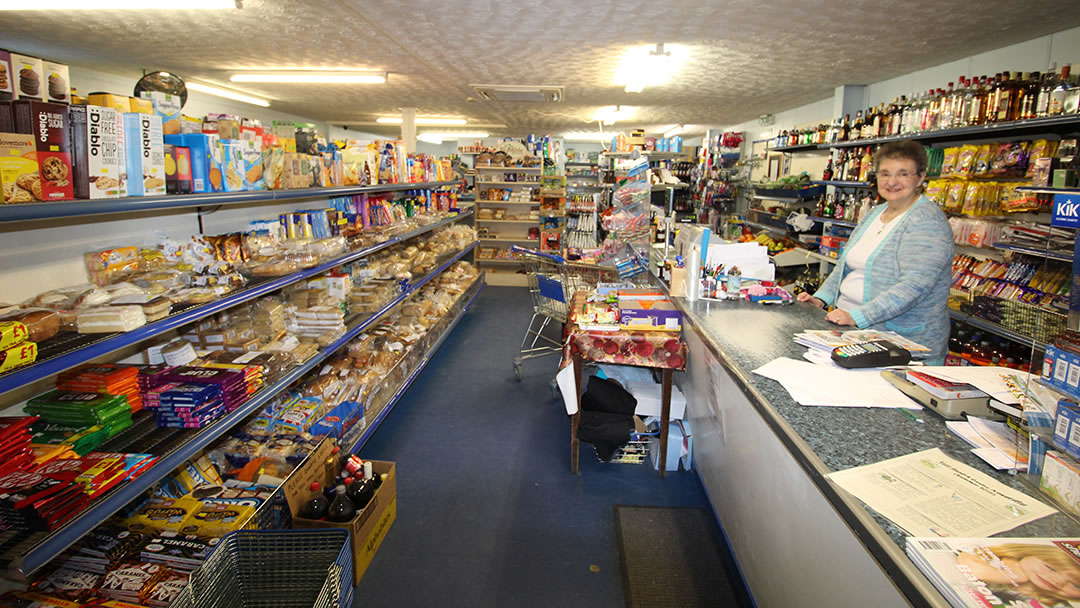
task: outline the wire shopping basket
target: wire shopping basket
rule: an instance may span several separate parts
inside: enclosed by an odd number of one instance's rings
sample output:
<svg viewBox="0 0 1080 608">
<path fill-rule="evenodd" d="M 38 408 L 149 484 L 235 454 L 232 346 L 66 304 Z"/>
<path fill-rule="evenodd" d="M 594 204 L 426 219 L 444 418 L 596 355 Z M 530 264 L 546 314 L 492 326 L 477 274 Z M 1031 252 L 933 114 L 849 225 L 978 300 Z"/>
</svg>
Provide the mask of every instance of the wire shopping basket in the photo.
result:
<svg viewBox="0 0 1080 608">
<path fill-rule="evenodd" d="M 517 255 L 525 270 L 534 311 L 522 342 L 519 356 L 514 359 L 514 372 L 517 379 L 521 380 L 521 365 L 524 360 L 562 352 L 561 327 L 568 319 L 570 302 L 577 291 L 595 288 L 599 282 L 618 280 L 618 270 L 612 267 L 570 262 L 559 256 L 514 245 L 510 250 Z M 553 320 L 558 323 L 560 334 L 557 339 L 543 333 Z"/>
<path fill-rule="evenodd" d="M 352 601 L 353 562 L 348 530 L 339 529 L 321 530 L 239 530 L 226 535 L 204 564 L 191 575 L 190 582 L 171 603 L 171 608 L 350 608 Z"/>
</svg>

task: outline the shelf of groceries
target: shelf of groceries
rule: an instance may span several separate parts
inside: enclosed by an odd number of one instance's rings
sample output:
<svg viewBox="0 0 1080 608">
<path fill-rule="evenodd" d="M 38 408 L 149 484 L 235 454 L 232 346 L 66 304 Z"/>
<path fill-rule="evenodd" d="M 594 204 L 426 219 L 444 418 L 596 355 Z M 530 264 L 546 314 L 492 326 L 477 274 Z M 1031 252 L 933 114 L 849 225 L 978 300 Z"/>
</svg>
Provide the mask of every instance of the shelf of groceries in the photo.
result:
<svg viewBox="0 0 1080 608">
<path fill-rule="evenodd" d="M 221 483 L 220 475 L 263 454 L 276 465 L 256 467 L 271 472 L 269 479 L 285 477 L 327 435 L 356 450 L 367 439 L 419 373 L 483 285 L 482 275 L 461 259 L 477 246 L 471 231 L 460 225 L 446 238 L 406 244 L 367 267 L 386 268 L 417 244 L 427 251 L 451 250 L 434 260 L 417 258 L 418 278 L 401 281 L 388 279 L 378 289 L 362 288 L 349 297 L 354 312 L 348 317 L 323 305 L 305 309 L 330 314 L 340 331 L 327 330 L 318 319 L 285 318 L 281 303 L 263 299 L 247 311 L 255 325 L 267 324 L 301 332 L 309 321 L 321 334 L 317 341 L 298 344 L 292 350 L 208 351 L 180 366 L 87 364 L 57 378 L 58 391 L 33 397 L 24 409 L 51 427 L 77 423 L 71 416 L 96 416 L 97 425 L 68 438 L 54 448 L 75 452 L 50 464 L 70 463 L 74 469 L 119 455 L 122 465 L 110 459 L 109 478 L 86 477 L 104 485 L 94 487 L 65 514 L 18 511 L 25 519 L 5 532 L 2 556 L 14 577 L 27 578 L 58 557 L 69 557 L 32 584 L 43 591 L 71 573 L 100 540 L 100 529 L 138 531 L 132 520 L 156 509 L 181 509 L 185 516 L 216 503 L 205 493 L 201 502 L 191 496 L 198 480 Z M 102 392 L 77 413 L 63 400 L 64 389 L 91 390 Z M 279 490 L 273 485 L 234 503 L 279 508 L 271 498 Z M 182 531 L 162 521 L 141 522 L 147 526 L 142 541 Z M 213 333 L 241 326 L 244 312 L 223 311 Z M 289 294 L 289 305 L 310 304 L 318 289 L 298 289 Z M 245 505 L 230 529 L 267 516 Z M 26 473 L 14 473 L 0 480 L 6 490 L 27 484 Z M 156 497 L 123 513 L 119 511 L 153 487 Z M 136 542 L 128 559 L 146 557 L 146 549 Z M 40 469 L 34 471 L 52 486 L 63 483 Z M 287 390 L 321 365 L 324 373 Z M 106 560 L 112 568 L 122 556 L 109 554 Z M 191 333 L 171 342 L 190 345 Z M 213 546 L 203 529 L 197 541 Z M 30 443 L 32 437 L 26 433 L 13 437 Z M 82 484 L 64 496 L 80 495 Z M 7 425 L 29 419 L 6 418 Z M 242 428 L 225 435 L 250 416 Z M 334 379 L 333 389 L 322 380 Z"/>
<path fill-rule="evenodd" d="M 60 332 L 37 344 L 37 358 L 31 364 L 0 372 L 0 394 L 4 393 L 189 324 L 237 305 L 250 301 L 288 286 L 323 274 L 345 264 L 349 264 L 471 216 L 471 210 L 460 213 L 444 212 L 417 217 L 380 230 L 371 230 L 357 237 L 358 249 L 343 251 L 340 242 L 322 258 L 299 250 L 292 252 L 297 262 L 284 259 L 248 267 L 242 272 L 219 272 L 227 268 L 219 265 L 217 274 L 210 273 L 193 278 L 207 286 L 195 292 L 188 290 L 177 292 L 183 297 L 195 296 L 189 303 L 207 298 L 211 301 L 201 304 L 172 303 L 178 310 L 161 318 L 124 331 L 101 333 Z M 58 290 L 41 295 L 30 304 L 38 306 L 79 305 L 99 300 L 104 304 L 111 299 L 131 297 L 134 303 L 149 296 L 136 285 L 134 292 L 124 295 L 116 289 L 93 289 L 77 286 L 74 291 Z M 134 280 L 146 282 L 150 291 L 163 283 L 173 284 L 184 277 L 167 270 L 145 272 L 144 276 L 134 275 Z M 59 327 L 63 316 L 74 317 L 74 325 L 78 325 L 78 312 L 70 311 L 49 314 L 45 308 L 33 322 Z M 112 256 L 113 271 L 118 257 L 128 257 L 127 263 L 138 266 L 137 252 L 131 247 L 98 253 L 97 258 Z M 244 288 L 226 291 L 230 284 L 247 282 L 244 273 L 250 280 Z M 145 309 L 158 304 L 156 297 L 141 306 Z M 306 259 L 307 268 L 299 268 L 301 256 Z M 211 255 L 209 263 L 218 264 Z M 70 328 L 73 321 L 69 318 L 66 323 Z"/>
</svg>

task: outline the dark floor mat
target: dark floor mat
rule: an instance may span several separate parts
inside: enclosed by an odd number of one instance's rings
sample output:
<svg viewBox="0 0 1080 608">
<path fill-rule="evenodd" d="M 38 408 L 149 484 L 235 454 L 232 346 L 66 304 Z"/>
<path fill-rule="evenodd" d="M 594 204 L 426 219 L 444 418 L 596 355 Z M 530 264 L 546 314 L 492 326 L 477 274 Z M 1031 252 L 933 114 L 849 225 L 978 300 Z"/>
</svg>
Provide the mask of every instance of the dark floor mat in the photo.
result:
<svg viewBox="0 0 1080 608">
<path fill-rule="evenodd" d="M 631 608 L 686 608 L 724 606 L 736 607 L 740 604 L 725 572 L 725 566 L 706 511 L 699 508 L 670 508 L 615 505 L 615 517 L 627 606 Z"/>
</svg>

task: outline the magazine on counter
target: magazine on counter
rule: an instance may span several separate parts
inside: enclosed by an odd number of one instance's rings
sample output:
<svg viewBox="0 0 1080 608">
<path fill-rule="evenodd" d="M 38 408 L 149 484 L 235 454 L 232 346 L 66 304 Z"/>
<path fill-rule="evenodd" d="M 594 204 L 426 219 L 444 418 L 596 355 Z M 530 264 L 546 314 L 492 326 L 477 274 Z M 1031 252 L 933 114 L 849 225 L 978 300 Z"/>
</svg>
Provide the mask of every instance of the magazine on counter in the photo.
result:
<svg viewBox="0 0 1080 608">
<path fill-rule="evenodd" d="M 918 538 L 907 538 L 907 555 L 955 608 L 982 608 L 997 606 L 1009 608 L 1080 607 L 1080 539 L 1051 538 Z"/>
<path fill-rule="evenodd" d="M 850 330 L 846 331 L 832 330 L 807 330 L 794 335 L 794 341 L 799 344 L 810 348 L 830 351 L 835 348 L 855 344 L 878 340 L 886 340 L 902 348 L 911 352 L 913 357 L 928 356 L 931 349 L 912 341 L 894 332 L 877 330 Z"/>
</svg>

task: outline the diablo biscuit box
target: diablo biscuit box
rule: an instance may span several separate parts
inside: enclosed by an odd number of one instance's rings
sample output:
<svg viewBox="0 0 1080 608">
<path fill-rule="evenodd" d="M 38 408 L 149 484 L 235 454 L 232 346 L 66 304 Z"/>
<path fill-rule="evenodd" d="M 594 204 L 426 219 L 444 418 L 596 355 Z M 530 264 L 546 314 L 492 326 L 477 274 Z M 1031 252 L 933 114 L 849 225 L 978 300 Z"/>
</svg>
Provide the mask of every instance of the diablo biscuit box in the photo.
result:
<svg viewBox="0 0 1080 608">
<path fill-rule="evenodd" d="M 29 183 L 30 189 L 37 200 L 48 201 L 68 200 L 74 197 L 72 169 L 71 145 L 68 106 L 34 101 L 18 100 L 12 103 L 16 133 L 34 135 L 39 171 L 36 183 Z"/>
<path fill-rule="evenodd" d="M 11 55 L 8 51 L 0 50 L 0 101 L 11 101 L 14 97 L 14 89 L 15 77 L 12 68 Z"/>
<path fill-rule="evenodd" d="M 115 109 L 96 106 L 71 106 L 69 110 L 73 146 L 74 192 L 76 198 L 83 199 L 119 198 L 124 171 L 122 160 L 124 153 L 118 134 L 121 130 L 119 116 Z"/>
<path fill-rule="evenodd" d="M 15 99 L 35 100 L 40 101 L 44 100 L 44 87 L 42 82 L 43 64 L 41 59 L 34 57 L 12 53 L 10 56 L 11 64 L 15 85 L 13 90 Z"/>
<path fill-rule="evenodd" d="M 0 202 L 9 203 L 28 203 L 40 200 L 34 196 L 34 186 L 40 193 L 40 185 L 36 155 L 35 138 L 31 135 L 6 133 L 0 132 L 0 184 L 2 191 Z"/>
<path fill-rule="evenodd" d="M 160 116 L 155 114 L 133 113 L 124 113 L 125 154 L 127 162 L 128 192 L 129 196 L 153 196 L 166 194 L 164 146 Z"/>
</svg>

